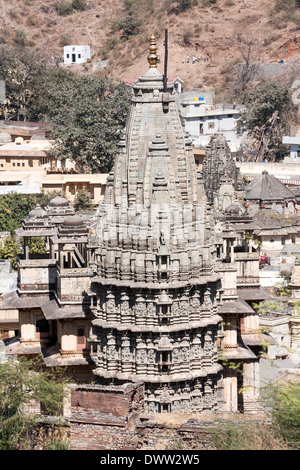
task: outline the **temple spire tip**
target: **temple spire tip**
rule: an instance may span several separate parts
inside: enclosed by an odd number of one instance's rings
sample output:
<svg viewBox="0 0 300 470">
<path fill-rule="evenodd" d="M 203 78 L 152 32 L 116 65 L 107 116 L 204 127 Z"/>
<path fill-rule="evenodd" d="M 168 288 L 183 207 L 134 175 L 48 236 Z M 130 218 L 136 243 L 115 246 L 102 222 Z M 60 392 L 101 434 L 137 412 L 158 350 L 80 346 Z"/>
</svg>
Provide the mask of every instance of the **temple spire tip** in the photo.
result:
<svg viewBox="0 0 300 470">
<path fill-rule="evenodd" d="M 147 58 L 148 59 L 149 67 L 150 68 L 157 68 L 158 59 L 157 52 L 156 54 L 157 50 L 156 39 L 154 34 L 152 34 L 150 38 L 150 43 L 149 50 L 150 52 Z"/>
</svg>

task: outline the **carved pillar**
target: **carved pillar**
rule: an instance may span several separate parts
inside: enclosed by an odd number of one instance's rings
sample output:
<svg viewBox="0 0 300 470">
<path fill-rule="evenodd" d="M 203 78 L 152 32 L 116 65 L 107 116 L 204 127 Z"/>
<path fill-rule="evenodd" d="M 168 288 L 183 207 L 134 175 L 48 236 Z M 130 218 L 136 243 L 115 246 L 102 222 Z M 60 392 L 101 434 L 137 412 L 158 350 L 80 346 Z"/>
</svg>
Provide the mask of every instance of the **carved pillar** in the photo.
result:
<svg viewBox="0 0 300 470">
<path fill-rule="evenodd" d="M 210 295 L 210 289 L 207 289 L 204 293 L 202 308 L 202 317 L 203 319 L 210 318 L 211 316 L 212 303 Z"/>
<path fill-rule="evenodd" d="M 191 410 L 191 388 L 189 383 L 187 382 L 186 382 L 183 388 L 181 396 L 181 412 L 184 413 L 189 413 Z"/>
<path fill-rule="evenodd" d="M 204 385 L 203 407 L 203 410 L 208 409 L 209 411 L 212 407 L 213 396 L 212 383 L 211 379 L 207 379 Z"/>
<path fill-rule="evenodd" d="M 116 343 L 116 339 L 112 331 L 108 335 L 107 340 L 106 353 L 107 367 L 107 371 L 110 372 L 118 372 L 118 356 Z"/>
<path fill-rule="evenodd" d="M 156 363 L 156 350 L 153 341 L 152 337 L 151 337 L 147 339 L 147 374 L 150 375 L 155 375 L 157 374 Z"/>
<path fill-rule="evenodd" d="M 189 304 L 188 297 L 182 297 L 178 303 L 180 320 L 181 323 L 188 323 L 189 321 Z"/>
<path fill-rule="evenodd" d="M 199 292 L 198 289 L 190 300 L 190 321 L 199 321 L 201 316 L 201 305 Z"/>
<path fill-rule="evenodd" d="M 122 293 L 121 296 L 121 307 L 120 305 L 121 311 L 121 323 L 130 323 L 132 318 L 132 312 L 130 306 L 130 300 L 129 296 L 126 293 Z"/>
<path fill-rule="evenodd" d="M 181 371 L 180 364 L 181 366 L 180 344 L 179 340 L 177 337 L 174 341 L 172 356 L 172 370 L 173 374 L 179 374 Z"/>
<path fill-rule="evenodd" d="M 116 322 L 117 320 L 117 315 L 115 301 L 115 297 L 113 293 L 113 292 L 108 290 L 107 292 L 106 301 L 106 321 L 109 322 Z"/>
<path fill-rule="evenodd" d="M 146 322 L 147 326 L 152 326 L 157 325 L 156 304 L 152 301 L 148 301 L 150 302 L 147 302 L 147 307 Z"/>
<path fill-rule="evenodd" d="M 141 334 L 140 333 L 137 337 L 136 342 L 136 374 L 139 375 L 145 375 L 147 372 L 147 350 Z"/>
<path fill-rule="evenodd" d="M 135 307 L 135 315 L 136 325 L 145 325 L 145 320 L 147 313 L 147 308 L 146 303 L 143 297 L 139 294 L 136 296 Z"/>
<path fill-rule="evenodd" d="M 201 344 L 201 340 L 198 335 L 193 339 L 191 349 L 191 360 L 190 364 L 191 368 L 191 371 L 196 371 L 200 369 L 201 369 L 202 351 Z"/>
<path fill-rule="evenodd" d="M 181 343 L 180 358 L 180 372 L 183 373 L 189 373 L 190 371 L 190 350 L 189 337 L 187 333 L 186 333 Z"/>
<path fill-rule="evenodd" d="M 212 335 L 211 331 L 208 330 L 205 334 L 204 339 L 204 346 L 203 357 L 203 361 L 202 363 L 204 367 L 211 367 L 212 365 L 212 360 L 213 346 Z"/>
<path fill-rule="evenodd" d="M 130 337 L 128 334 L 124 334 L 121 339 L 121 366 L 122 372 L 128 374 L 132 373 L 132 355 L 130 345 Z"/>
<path fill-rule="evenodd" d="M 192 411 L 198 413 L 202 411 L 203 409 L 203 400 L 202 383 L 198 381 L 195 385 L 193 390 L 192 393 Z"/>
</svg>

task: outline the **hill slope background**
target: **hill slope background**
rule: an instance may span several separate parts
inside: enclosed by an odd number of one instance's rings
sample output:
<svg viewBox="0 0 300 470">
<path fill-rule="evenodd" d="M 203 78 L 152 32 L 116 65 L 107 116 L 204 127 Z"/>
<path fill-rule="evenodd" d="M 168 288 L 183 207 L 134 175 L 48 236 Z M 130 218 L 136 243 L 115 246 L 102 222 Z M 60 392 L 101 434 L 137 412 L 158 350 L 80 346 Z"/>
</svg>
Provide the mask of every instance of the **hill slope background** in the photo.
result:
<svg viewBox="0 0 300 470">
<path fill-rule="evenodd" d="M 198 88 L 215 90 L 217 97 L 221 99 L 231 92 L 232 84 L 236 77 L 237 64 L 244 61 L 242 47 L 246 51 L 249 38 L 253 39 L 253 46 L 250 59 L 263 63 L 278 63 L 281 59 L 298 67 L 300 55 L 300 9 L 296 0 L 200 0 L 181 0 L 177 3 L 166 0 L 149 2 L 145 0 L 77 0 L 80 9 L 72 9 L 70 0 L 0 0 L 0 44 L 18 44 L 47 55 L 50 62 L 62 57 L 64 44 L 89 44 L 93 55 L 91 62 L 82 66 L 71 66 L 81 73 L 89 72 L 104 64 L 106 67 L 98 73 L 107 73 L 123 79 L 135 79 L 147 69 L 146 56 L 148 52 L 149 38 L 153 31 L 156 35 L 159 55 L 161 59 L 160 69 L 163 70 L 164 50 L 164 30 L 168 29 L 169 45 L 168 77 L 180 76 L 184 83 L 184 89 Z M 138 34 L 128 35 L 120 28 L 122 21 L 129 27 L 129 31 Z M 193 64 L 192 55 L 201 56 L 201 60 Z M 204 62 L 203 58 L 208 52 L 211 56 L 210 60 Z M 189 55 L 190 62 L 186 63 Z"/>
</svg>

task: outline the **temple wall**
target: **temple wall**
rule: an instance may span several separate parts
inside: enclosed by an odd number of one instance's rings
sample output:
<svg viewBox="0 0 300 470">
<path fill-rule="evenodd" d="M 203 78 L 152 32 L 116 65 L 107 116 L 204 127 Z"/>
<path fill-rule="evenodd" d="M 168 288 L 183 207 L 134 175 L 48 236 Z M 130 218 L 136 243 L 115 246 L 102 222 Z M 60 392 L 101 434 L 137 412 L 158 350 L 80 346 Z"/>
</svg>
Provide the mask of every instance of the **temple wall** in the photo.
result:
<svg viewBox="0 0 300 470">
<path fill-rule="evenodd" d="M 59 271 L 64 274 L 58 276 L 58 284 L 57 288 L 60 293 L 60 297 L 61 301 L 73 301 L 71 300 L 82 302 L 84 292 L 89 292 L 90 288 L 90 276 L 82 276 L 79 269 L 77 274 L 75 269 L 63 270 Z"/>
<path fill-rule="evenodd" d="M 86 339 L 89 334 L 90 324 L 87 320 L 77 319 L 79 320 L 74 319 L 70 322 L 66 321 L 62 321 L 58 322 L 58 342 L 60 346 L 62 353 L 66 353 L 77 352 L 81 351 L 87 347 L 87 343 Z M 78 330 L 83 330 L 85 334 L 82 338 L 81 342 L 78 342 Z"/>
<path fill-rule="evenodd" d="M 22 260 L 18 269 L 19 285 L 21 290 L 47 290 L 55 284 L 56 272 L 55 268 L 48 265 L 41 265 L 44 260 L 36 260 L 29 265 Z"/>
<path fill-rule="evenodd" d="M 286 180 L 291 179 L 291 183 L 293 183 L 293 179 L 297 179 L 297 185 L 300 178 L 300 166 L 294 163 L 290 163 L 266 162 L 268 163 L 260 162 L 239 162 L 238 165 L 240 169 L 242 176 L 252 176 L 261 175 L 263 171 L 267 171 L 270 175 L 274 176 L 279 179 Z"/>
<path fill-rule="evenodd" d="M 19 317 L 19 324 L 21 335 L 21 340 L 24 341 L 37 341 L 36 334 L 36 321 L 38 318 L 42 318 L 42 313 L 36 309 L 35 310 L 31 309 L 33 310 L 24 311 L 20 312 Z"/>
</svg>

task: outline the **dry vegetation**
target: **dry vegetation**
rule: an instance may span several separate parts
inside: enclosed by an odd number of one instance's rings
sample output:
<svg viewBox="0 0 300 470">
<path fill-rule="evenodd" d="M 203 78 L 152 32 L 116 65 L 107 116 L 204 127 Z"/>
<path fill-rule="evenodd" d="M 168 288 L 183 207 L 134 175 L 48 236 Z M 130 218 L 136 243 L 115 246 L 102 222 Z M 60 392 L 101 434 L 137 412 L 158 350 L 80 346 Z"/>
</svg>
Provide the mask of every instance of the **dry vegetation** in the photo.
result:
<svg viewBox="0 0 300 470">
<path fill-rule="evenodd" d="M 183 11 L 177 10 L 180 3 L 169 0 L 154 0 L 150 2 L 145 0 L 33 0 L 3 0 L 0 4 L 0 43 L 20 44 L 47 54 L 52 61 L 58 57 L 62 57 L 63 46 L 67 44 L 90 44 L 93 56 L 91 63 L 77 68 L 79 71 L 92 70 L 94 63 L 107 58 L 110 66 L 104 71 L 122 78 L 137 78 L 146 67 L 145 58 L 147 52 L 149 35 L 153 32 L 157 35 L 158 52 L 161 57 L 161 68 L 163 63 L 164 51 L 163 46 L 164 28 L 169 30 L 169 76 L 180 76 L 184 81 L 185 88 L 199 87 L 206 88 L 214 88 L 218 96 L 222 97 L 223 90 L 228 90 L 235 76 L 237 64 L 241 59 L 241 53 L 233 39 L 239 32 L 246 37 L 253 35 L 260 45 L 257 59 L 261 62 L 278 62 L 282 57 L 286 61 L 297 62 L 299 57 L 300 37 L 300 8 L 295 8 L 295 0 L 288 0 L 282 4 L 282 0 L 203 0 L 194 0 L 191 7 Z M 118 27 L 127 15 L 129 10 L 133 11 L 132 17 L 138 21 L 137 34 L 127 36 Z M 208 62 L 201 61 L 187 64 L 186 59 L 194 54 L 203 58 L 208 51 L 213 58 Z"/>
</svg>

